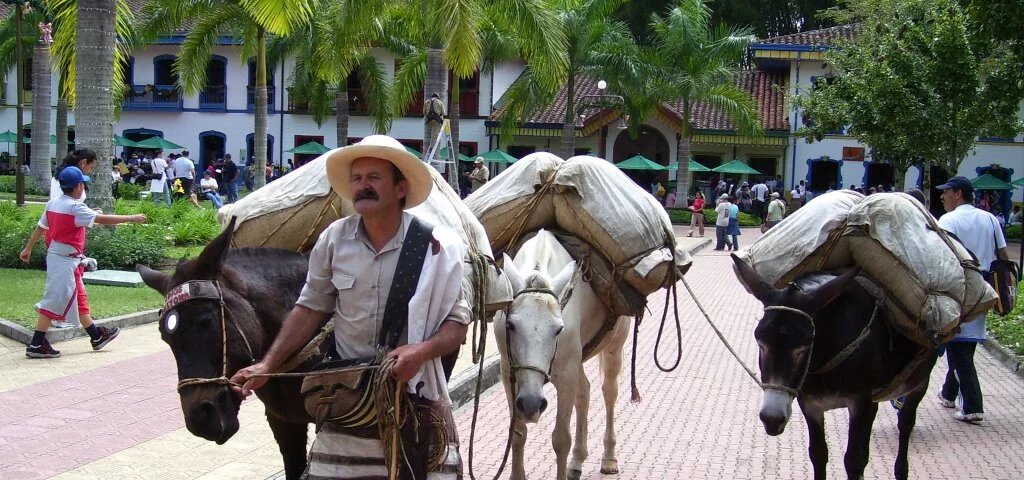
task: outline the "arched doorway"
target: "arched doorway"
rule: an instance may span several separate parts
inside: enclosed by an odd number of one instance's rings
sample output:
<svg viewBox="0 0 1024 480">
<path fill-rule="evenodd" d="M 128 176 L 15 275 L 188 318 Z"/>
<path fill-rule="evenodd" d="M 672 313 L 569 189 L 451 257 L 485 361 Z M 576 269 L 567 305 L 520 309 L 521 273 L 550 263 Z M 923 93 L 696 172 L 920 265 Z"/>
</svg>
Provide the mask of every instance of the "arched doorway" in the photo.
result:
<svg viewBox="0 0 1024 480">
<path fill-rule="evenodd" d="M 204 131 L 199 134 L 199 157 L 196 166 L 197 170 L 204 170 L 209 165 L 214 162 L 219 158 L 223 158 L 225 153 L 226 135 L 220 132 L 214 131 Z"/>
<path fill-rule="evenodd" d="M 895 172 L 892 164 L 877 162 L 864 162 L 865 173 L 862 179 L 862 183 L 865 189 L 882 185 L 886 191 L 893 191 L 893 187 L 895 183 Z"/>
<path fill-rule="evenodd" d="M 642 124 L 635 139 L 630 136 L 628 131 L 623 131 L 619 134 L 614 142 L 612 160 L 616 163 L 620 162 L 636 155 L 641 155 L 656 163 L 667 166 L 670 161 L 670 154 L 669 145 L 665 137 L 656 128 Z M 649 191 L 652 183 L 659 180 L 667 191 L 668 171 L 659 172 L 636 170 L 624 170 L 626 174 L 644 189 Z"/>
<path fill-rule="evenodd" d="M 815 159 L 811 159 L 807 160 L 808 167 L 807 182 L 809 190 L 816 194 L 825 192 L 831 188 L 834 189 L 840 188 L 843 180 L 841 170 L 842 160 L 832 159 L 826 156 Z"/>
<path fill-rule="evenodd" d="M 246 165 L 251 165 L 254 154 L 254 134 L 252 132 L 246 136 L 246 154 L 248 158 L 245 159 Z M 274 162 L 274 136 L 269 134 L 267 136 L 267 164 L 271 166 Z"/>
</svg>

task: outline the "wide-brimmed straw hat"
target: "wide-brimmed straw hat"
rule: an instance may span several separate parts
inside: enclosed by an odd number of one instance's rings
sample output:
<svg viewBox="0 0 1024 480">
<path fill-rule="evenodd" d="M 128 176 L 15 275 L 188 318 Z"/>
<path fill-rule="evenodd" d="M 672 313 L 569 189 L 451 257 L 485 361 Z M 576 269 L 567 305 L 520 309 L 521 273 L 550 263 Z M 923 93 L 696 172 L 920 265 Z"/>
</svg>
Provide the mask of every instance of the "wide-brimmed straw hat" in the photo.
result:
<svg viewBox="0 0 1024 480">
<path fill-rule="evenodd" d="M 326 160 L 326 173 L 333 190 L 342 197 L 350 200 L 354 197 L 351 188 L 351 164 L 357 159 L 366 157 L 386 160 L 394 164 L 406 178 L 409 187 L 404 208 L 408 209 L 423 203 L 428 197 L 433 187 L 433 181 L 427 165 L 406 150 L 403 145 L 393 138 L 383 135 L 370 135 L 355 144 L 334 150 Z"/>
</svg>

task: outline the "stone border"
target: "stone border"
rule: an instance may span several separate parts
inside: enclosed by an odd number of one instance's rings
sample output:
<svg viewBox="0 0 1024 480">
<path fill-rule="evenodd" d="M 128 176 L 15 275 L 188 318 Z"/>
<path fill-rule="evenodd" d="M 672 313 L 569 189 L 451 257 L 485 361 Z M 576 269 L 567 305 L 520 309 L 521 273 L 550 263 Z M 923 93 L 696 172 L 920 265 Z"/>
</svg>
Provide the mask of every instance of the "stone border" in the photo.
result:
<svg viewBox="0 0 1024 480">
<path fill-rule="evenodd" d="M 1000 363 L 1007 367 L 1013 374 L 1024 379 L 1024 369 L 1022 369 L 1024 362 L 1020 357 L 1005 347 L 990 335 L 987 341 L 983 343 L 984 348 Z"/>
<path fill-rule="evenodd" d="M 117 327 L 131 327 L 155 322 L 159 320 L 158 309 L 154 309 L 132 314 L 117 316 L 95 321 L 96 324 L 110 328 Z M 0 319 L 0 334 L 26 345 L 30 343 L 33 335 L 32 331 L 18 324 L 4 319 Z M 81 328 L 71 328 L 67 329 L 50 329 L 46 338 L 52 343 L 70 340 L 76 338 L 86 336 L 86 332 Z"/>
</svg>

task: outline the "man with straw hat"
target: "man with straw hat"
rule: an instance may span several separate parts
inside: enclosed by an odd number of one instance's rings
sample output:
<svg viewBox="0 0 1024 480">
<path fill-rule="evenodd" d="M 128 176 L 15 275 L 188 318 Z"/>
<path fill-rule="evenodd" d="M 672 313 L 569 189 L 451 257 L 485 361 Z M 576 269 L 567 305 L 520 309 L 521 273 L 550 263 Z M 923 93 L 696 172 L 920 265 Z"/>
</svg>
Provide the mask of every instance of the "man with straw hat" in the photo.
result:
<svg viewBox="0 0 1024 480">
<path fill-rule="evenodd" d="M 246 397 L 268 380 L 260 375 L 275 372 L 307 343 L 327 320 L 333 318 L 336 358 L 346 361 L 384 356 L 383 367 L 367 371 L 374 379 L 358 383 L 378 389 L 379 375 L 389 370 L 419 414 L 421 405 L 429 404 L 435 419 L 441 416 L 449 445 L 407 444 L 404 430 L 400 448 L 394 449 L 395 440 L 382 428 L 351 428 L 336 421 L 342 412 L 332 412 L 319 431 L 312 448 L 309 475 L 316 478 L 391 478 L 460 478 L 461 466 L 447 388 L 440 357 L 458 349 L 465 339 L 472 312 L 461 294 L 464 247 L 454 235 L 427 224 L 405 211 L 425 201 L 434 185 L 428 167 L 390 136 L 372 135 L 353 145 L 331 151 L 326 161 L 326 174 L 335 193 L 352 201 L 356 214 L 336 221 L 323 231 L 311 253 L 307 280 L 300 296 L 266 356 L 256 364 L 241 370 L 231 379 L 237 392 Z M 432 426 L 430 421 L 404 422 L 422 429 L 411 438 L 431 437 L 421 430 Z M 405 452 L 406 458 L 393 461 L 395 451 Z M 413 458 L 420 451 L 430 459 Z"/>
</svg>

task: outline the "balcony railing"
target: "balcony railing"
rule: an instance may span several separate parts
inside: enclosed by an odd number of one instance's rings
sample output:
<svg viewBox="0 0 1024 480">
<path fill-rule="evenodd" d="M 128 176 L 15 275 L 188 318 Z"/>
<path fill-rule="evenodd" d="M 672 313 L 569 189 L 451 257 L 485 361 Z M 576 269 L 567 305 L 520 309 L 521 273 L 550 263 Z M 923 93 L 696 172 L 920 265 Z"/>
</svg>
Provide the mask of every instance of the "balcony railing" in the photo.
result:
<svg viewBox="0 0 1024 480">
<path fill-rule="evenodd" d="M 182 97 L 178 88 L 174 85 L 133 85 L 125 97 L 122 108 L 125 110 L 182 110 Z"/>
<path fill-rule="evenodd" d="M 275 111 L 275 87 L 267 85 L 267 102 L 268 112 L 272 112 Z M 255 86 L 247 86 L 247 109 L 251 111 L 255 109 Z"/>
<path fill-rule="evenodd" d="M 221 111 L 226 109 L 226 86 L 207 86 L 199 95 L 199 106 L 200 110 L 208 110 Z"/>
</svg>

